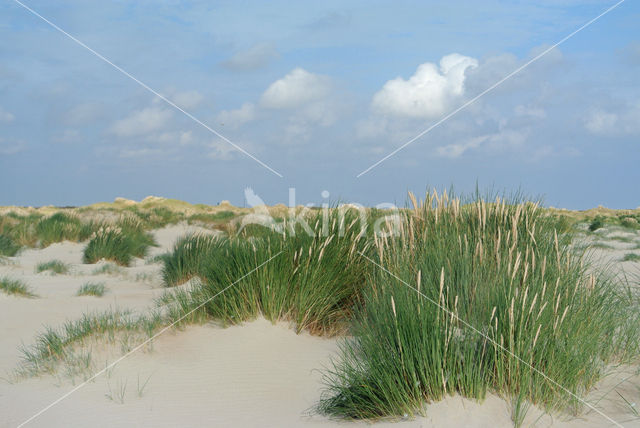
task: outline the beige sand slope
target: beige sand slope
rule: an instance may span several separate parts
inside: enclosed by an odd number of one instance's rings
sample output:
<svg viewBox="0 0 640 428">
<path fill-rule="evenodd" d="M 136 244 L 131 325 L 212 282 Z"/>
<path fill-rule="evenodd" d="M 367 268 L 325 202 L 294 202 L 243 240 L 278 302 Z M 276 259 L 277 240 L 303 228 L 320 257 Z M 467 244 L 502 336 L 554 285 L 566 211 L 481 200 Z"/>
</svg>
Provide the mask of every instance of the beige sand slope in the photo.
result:
<svg viewBox="0 0 640 428">
<path fill-rule="evenodd" d="M 250 323 L 225 329 L 212 325 L 190 327 L 183 331 L 166 333 L 154 341 L 152 349 L 146 348 L 135 353 L 26 425 L 36 427 L 69 427 L 73 426 L 114 427 L 148 426 L 155 427 L 244 426 L 248 427 L 363 426 L 367 424 L 331 420 L 308 412 L 318 399 L 322 390 L 321 369 L 329 364 L 337 349 L 337 340 L 313 337 L 305 333 L 297 335 L 285 324 L 275 325 L 260 319 Z M 0 294 L 0 375 L 8 379 L 0 379 L 0 427 L 15 427 L 72 389 L 83 380 L 81 375 L 73 379 L 62 370 L 54 376 L 44 376 L 11 383 L 11 373 L 19 363 L 21 343 L 29 344 L 44 325 L 59 325 L 66 320 L 78 318 L 82 313 L 116 307 L 144 311 L 163 290 L 158 277 L 160 265 L 138 260 L 135 265 L 116 274 L 92 275 L 96 265 L 81 265 L 82 244 L 61 243 L 42 250 L 26 250 L 10 264 L 0 267 L 0 274 L 24 279 L 41 297 L 37 299 L 16 298 Z M 481 404 L 455 396 L 427 406 L 427 416 L 413 420 L 377 422 L 374 426 L 421 427 L 512 427 L 510 403 L 495 396 L 489 396 Z M 614 390 L 632 401 L 640 402 L 639 376 L 621 381 L 637 372 L 637 368 L 626 368 L 604 380 L 589 397 L 605 413 L 626 427 L 640 427 L 640 420 Z M 593 410 L 569 421 L 549 417 L 532 408 L 523 426 L 584 427 L 611 426 Z M 165 252 L 179 236 L 193 229 L 186 226 L 174 226 L 154 232 L 160 246 L 153 253 Z M 69 275 L 34 274 L 36 263 L 58 258 L 73 265 Z M 79 286 L 89 280 L 105 281 L 110 292 L 101 298 L 74 296 Z M 103 348 L 97 345 L 93 352 L 99 370 L 122 354 L 118 346 Z"/>
</svg>

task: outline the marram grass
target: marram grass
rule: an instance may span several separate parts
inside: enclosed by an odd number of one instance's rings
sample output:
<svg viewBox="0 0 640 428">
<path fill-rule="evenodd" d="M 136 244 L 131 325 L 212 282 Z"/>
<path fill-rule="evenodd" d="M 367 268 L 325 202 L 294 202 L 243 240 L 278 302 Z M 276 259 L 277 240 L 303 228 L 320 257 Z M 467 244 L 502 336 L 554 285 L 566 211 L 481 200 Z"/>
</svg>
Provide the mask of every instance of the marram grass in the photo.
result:
<svg viewBox="0 0 640 428">
<path fill-rule="evenodd" d="M 68 273 L 70 269 L 69 265 L 59 260 L 49 260 L 51 261 L 39 263 L 35 269 L 36 273 L 39 273 L 47 271 L 53 274 L 64 274 Z"/>
<path fill-rule="evenodd" d="M 143 258 L 146 254 L 149 247 L 155 245 L 154 241 L 151 235 L 144 230 L 142 223 L 135 219 L 125 219 L 114 225 L 105 225 L 101 227 L 92 234 L 88 243 L 84 251 L 83 261 L 86 263 L 95 263 L 101 260 L 107 260 L 112 261 L 122 266 L 129 266 L 134 257 Z"/>
<path fill-rule="evenodd" d="M 259 317 L 291 322 L 295 329 L 327 335 L 349 332 L 332 367 L 325 371 L 326 388 L 316 410 L 328 416 L 351 419 L 371 419 L 419 415 L 429 411 L 424 405 L 455 393 L 480 400 L 489 391 L 513 401 L 513 422 L 520 425 L 530 402 L 549 410 L 578 413 L 583 403 L 574 397 L 584 397 L 610 364 L 630 361 L 639 355 L 640 319 L 638 296 L 572 254 L 570 247 L 572 236 L 567 223 L 549 215 L 536 204 L 476 199 L 466 202 L 433 193 L 420 203 L 410 194 L 413 207 L 401 211 L 402 222 L 397 234 L 389 237 L 373 236 L 370 222 L 363 231 L 354 213 L 342 217 L 333 209 L 326 219 L 320 211 L 310 214 L 311 235 L 283 220 L 280 231 L 254 226 L 227 237 L 192 235 L 179 240 L 171 253 L 161 256 L 165 286 L 172 287 L 192 279 L 190 285 L 169 290 L 158 302 L 158 309 L 149 316 L 135 317 L 114 313 L 91 315 L 65 325 L 61 330 L 47 329 L 25 353 L 25 367 L 34 372 L 52 369 L 59 360 L 69 360 L 70 350 L 90 336 L 103 334 L 111 338 L 123 331 L 151 333 L 188 315 L 179 325 L 214 320 L 228 326 Z M 143 227 L 122 225 L 115 237 L 93 236 L 85 252 L 86 260 L 109 259 L 128 265 L 137 245 L 114 243 L 127 235 L 140 237 L 138 249 L 150 244 Z M 271 257 L 271 261 L 247 275 Z M 386 213 L 375 212 L 377 220 Z"/>
<path fill-rule="evenodd" d="M 285 227 L 283 233 L 265 231 L 246 239 L 242 235 L 230 238 L 218 238 L 207 235 L 193 235 L 179 241 L 172 252 L 164 257 L 163 278 L 167 286 L 177 285 L 193 277 L 200 278 L 200 285 L 187 292 L 178 292 L 174 296 L 178 316 L 212 297 L 266 260 L 275 258 L 251 275 L 239 281 L 222 295 L 203 306 L 195 317 L 203 315 L 230 325 L 253 319 L 260 315 L 274 322 L 280 320 L 292 322 L 297 331 L 306 330 L 321 334 L 334 334 L 344 331 L 351 317 L 353 306 L 359 298 L 367 269 L 366 261 L 360 257 L 359 252 L 366 251 L 369 245 L 360 231 L 360 225 L 352 214 L 347 214 L 342 218 L 335 213 L 323 222 L 319 215 L 313 215 L 309 222 L 313 228 L 312 236 L 302 231 Z"/>
<path fill-rule="evenodd" d="M 78 290 L 76 294 L 78 296 L 92 296 L 101 297 L 105 294 L 106 290 L 105 284 L 101 283 L 87 282 L 81 286 Z"/>
<path fill-rule="evenodd" d="M 7 256 L 12 257 L 16 255 L 20 250 L 21 246 L 16 243 L 10 235 L 0 233 L 0 256 Z"/>
<path fill-rule="evenodd" d="M 376 240 L 374 261 L 385 269 L 372 264 L 362 302 L 353 322 L 352 337 L 342 342 L 340 357 L 325 375 L 326 389 L 317 409 L 322 413 L 336 417 L 360 419 L 425 414 L 425 404 L 455 393 L 481 400 L 489 390 L 503 397 L 537 404 L 549 410 L 578 411 L 582 403 L 557 385 L 582 398 L 602 375 L 605 365 L 638 357 L 639 317 L 637 296 L 621 289 L 605 275 L 587 275 L 587 266 L 571 255 L 568 247 L 570 236 L 556 229 L 556 219 L 549 217 L 534 203 L 508 204 L 501 200 L 491 204 L 478 200 L 463 206 L 459 200 L 444 196 L 430 195 L 420 204 L 412 197 L 414 208 L 409 211 L 400 238 Z M 516 406 L 514 421 L 521 421 L 525 406 Z"/>
<path fill-rule="evenodd" d="M 86 240 L 94 229 L 95 225 L 82 222 L 78 217 L 59 212 L 49 217 L 44 218 L 38 221 L 35 226 L 35 233 L 40 243 L 40 247 L 46 247 L 53 243 L 61 242 L 67 240 L 76 242 Z"/>
<path fill-rule="evenodd" d="M 0 277 L 0 291 L 1 291 L 7 294 L 12 295 L 23 297 L 33 298 L 37 296 L 25 283 L 19 280 L 6 277 Z"/>
</svg>

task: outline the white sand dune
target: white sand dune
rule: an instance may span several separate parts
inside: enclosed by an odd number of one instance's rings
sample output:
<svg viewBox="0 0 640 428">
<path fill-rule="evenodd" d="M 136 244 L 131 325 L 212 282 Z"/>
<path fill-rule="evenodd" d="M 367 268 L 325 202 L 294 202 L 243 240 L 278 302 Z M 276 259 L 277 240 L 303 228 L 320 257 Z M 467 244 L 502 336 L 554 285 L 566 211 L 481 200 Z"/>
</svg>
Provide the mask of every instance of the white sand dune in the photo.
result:
<svg viewBox="0 0 640 428">
<path fill-rule="evenodd" d="M 224 329 L 215 325 L 193 326 L 181 331 L 169 331 L 156 339 L 151 349 L 146 348 L 136 352 L 26 425 L 36 427 L 69 427 L 73 426 L 114 427 L 150 426 L 159 427 L 240 426 L 244 427 L 365 426 L 365 422 L 333 421 L 309 411 L 320 396 L 323 387 L 321 369 L 329 365 L 331 358 L 337 356 L 338 340 L 314 337 L 304 333 L 296 335 L 285 323 L 274 325 L 262 318 L 249 323 Z M 0 427 L 13 427 L 18 425 L 75 387 L 72 380 L 63 373 L 10 382 L 10 374 L 19 364 L 21 343 L 29 344 L 44 325 L 55 326 L 88 312 L 116 308 L 143 311 L 163 292 L 159 278 L 160 264 L 146 264 L 141 260 L 117 275 L 91 275 L 96 266 L 81 264 L 83 244 L 62 243 L 40 250 L 28 250 L 12 260 L 14 265 L 0 266 L 0 276 L 7 275 L 23 279 L 41 297 L 36 300 L 0 295 L 0 375 L 8 379 L 0 379 Z M 374 425 L 382 427 L 512 427 L 510 403 L 490 394 L 482 403 L 455 396 L 427 406 L 425 417 L 403 421 L 381 421 Z M 614 392 L 614 388 L 628 399 L 640 402 L 640 381 L 636 368 L 628 367 L 603 380 L 589 397 L 605 413 L 626 427 L 640 427 L 640 421 L 625 402 Z M 523 426 L 554 427 L 602 427 L 612 425 L 595 411 L 585 412 L 578 418 L 551 417 L 531 408 Z M 183 226 L 174 226 L 154 232 L 161 247 L 152 250 L 156 255 L 168 250 L 178 237 L 196 229 Z M 72 264 L 72 271 L 66 275 L 35 274 L 34 269 L 37 263 L 57 259 Z M 103 298 L 75 296 L 77 289 L 88 280 L 105 282 L 110 291 Z M 93 351 L 99 369 L 123 353 L 115 346 L 104 348 L 97 346 Z M 76 385 L 83 379 L 76 377 Z"/>
</svg>

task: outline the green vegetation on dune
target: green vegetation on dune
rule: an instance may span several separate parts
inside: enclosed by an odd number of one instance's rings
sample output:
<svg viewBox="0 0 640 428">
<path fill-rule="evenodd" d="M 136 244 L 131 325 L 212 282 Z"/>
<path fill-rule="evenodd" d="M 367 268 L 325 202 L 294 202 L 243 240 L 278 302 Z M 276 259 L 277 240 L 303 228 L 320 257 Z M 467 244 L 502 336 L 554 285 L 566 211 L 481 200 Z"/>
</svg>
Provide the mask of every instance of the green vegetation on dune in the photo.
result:
<svg viewBox="0 0 640 428">
<path fill-rule="evenodd" d="M 80 319 L 66 322 L 61 328 L 47 328 L 41 333 L 36 336 L 35 342 L 32 346 L 22 348 L 22 361 L 18 371 L 22 375 L 35 375 L 54 371 L 60 362 L 74 362 L 74 356 L 75 346 L 81 344 L 85 341 L 103 335 L 112 343 L 119 333 L 137 334 L 141 337 L 150 337 L 152 333 L 162 323 L 162 317 L 156 311 L 148 315 L 136 316 L 130 312 L 117 310 L 97 313 L 85 314 Z"/>
<path fill-rule="evenodd" d="M 14 241 L 9 235 L 0 234 L 0 256 L 7 256 L 12 257 L 16 255 L 20 250 L 21 246 L 14 242 Z"/>
<path fill-rule="evenodd" d="M 368 245 L 364 237 L 358 237 L 361 228 L 352 215 L 347 215 L 342 223 L 337 223 L 337 213 L 327 222 L 329 230 L 325 237 L 321 232 L 322 223 L 313 219 L 309 223 L 315 225 L 313 237 L 301 231 L 280 234 L 272 232 L 247 240 L 242 237 L 220 238 L 204 235 L 189 236 L 179 241 L 172 252 L 164 257 L 163 279 L 168 286 L 177 285 L 195 276 L 200 279 L 200 284 L 191 291 L 179 291 L 175 294 L 176 316 L 198 306 L 202 302 L 210 300 L 194 317 L 205 316 L 231 325 L 263 315 L 271 321 L 284 320 L 294 322 L 297 332 L 306 329 L 316 333 L 332 334 L 344 330 L 363 285 L 366 265 L 358 253 L 365 250 Z M 212 298 L 261 263 L 273 257 L 270 262 L 226 291 L 221 300 Z"/>
<path fill-rule="evenodd" d="M 38 296 L 31 291 L 27 285 L 23 282 L 19 280 L 6 277 L 0 277 L 0 290 L 10 295 L 14 295 L 24 297 L 33 298 Z"/>
<path fill-rule="evenodd" d="M 481 400 L 488 391 L 515 401 L 513 419 L 519 425 L 530 402 L 552 411 L 578 412 L 582 403 L 575 397 L 584 397 L 609 365 L 628 361 L 640 355 L 640 313 L 637 292 L 614 282 L 606 273 L 599 273 L 571 249 L 574 230 L 570 221 L 530 202 L 496 200 L 490 204 L 478 197 L 467 202 L 434 193 L 420 203 L 410 194 L 412 207 L 397 212 L 369 209 L 364 224 L 357 209 L 312 210 L 305 218 L 310 227 L 285 219 L 268 227 L 255 224 L 230 228 L 224 237 L 202 234 L 185 236 L 175 244 L 172 251 L 149 261 L 162 261 L 162 278 L 168 289 L 150 315 L 135 316 L 113 312 L 89 315 L 58 330 L 47 329 L 24 354 L 28 372 L 51 370 L 57 362 L 68 359 L 72 349 L 89 337 L 133 332 L 149 338 L 164 325 L 215 321 L 228 326 L 263 316 L 272 321 L 289 321 L 295 329 L 323 335 L 350 334 L 342 340 L 340 354 L 325 374 L 326 388 L 316 409 L 323 414 L 348 419 L 372 419 L 425 413 L 425 405 L 454 393 Z M 150 203 L 150 209 L 132 208 L 115 225 L 104 224 L 92 232 L 84 254 L 85 263 L 106 259 L 125 266 L 153 245 L 148 227 L 178 220 L 214 222 L 232 219 L 235 214 L 173 215 Z"/>
<path fill-rule="evenodd" d="M 587 275 L 587 267 L 569 253 L 569 235 L 557 230 L 556 218 L 546 216 L 535 204 L 487 204 L 479 200 L 463 209 L 457 200 L 443 198 L 416 204 L 399 239 L 379 242 L 363 299 L 353 323 L 353 338 L 343 342 L 341 356 L 326 375 L 327 389 L 318 407 L 320 412 L 334 416 L 359 419 L 421 414 L 425 404 L 455 392 L 467 397 L 483 398 L 487 389 L 499 395 L 541 405 L 550 410 L 575 410 L 581 404 L 563 388 L 580 397 L 602 376 L 604 365 L 638 356 L 639 317 L 637 296 L 619 289 L 608 277 Z M 522 415 L 514 415 L 514 420 L 521 420 Z"/>
<path fill-rule="evenodd" d="M 90 236 L 90 239 L 84 251 L 83 261 L 86 263 L 95 263 L 102 259 L 112 261 L 122 266 L 129 266 L 133 258 L 137 257 L 141 258 L 145 256 L 149 247 L 155 245 L 153 238 L 149 233 L 145 231 L 141 222 L 135 219 L 125 219 L 113 226 L 104 226 L 100 228 Z"/>
<path fill-rule="evenodd" d="M 640 214 L 620 214 L 609 216 L 601 216 L 603 215 L 596 216 L 590 219 L 588 229 L 593 232 L 608 225 L 611 226 L 617 226 L 633 230 L 640 230 Z"/>
<path fill-rule="evenodd" d="M 61 242 L 67 240 L 76 242 L 85 240 L 92 234 L 95 225 L 81 222 L 80 218 L 59 212 L 49 217 L 44 218 L 37 222 L 35 226 L 36 235 L 39 240 L 42 247 L 45 247 L 53 243 Z"/>
<path fill-rule="evenodd" d="M 76 294 L 78 296 L 91 296 L 102 297 L 106 291 L 105 283 L 99 283 L 87 282 L 81 286 L 78 290 Z"/>
<path fill-rule="evenodd" d="M 36 273 L 40 273 L 46 271 L 56 274 L 65 274 L 69 272 L 69 265 L 59 260 L 52 260 L 48 262 L 43 262 L 38 264 L 35 269 Z"/>
<path fill-rule="evenodd" d="M 623 261 L 631 261 L 640 262 L 640 255 L 638 254 L 632 253 L 628 253 L 623 257 Z"/>
</svg>

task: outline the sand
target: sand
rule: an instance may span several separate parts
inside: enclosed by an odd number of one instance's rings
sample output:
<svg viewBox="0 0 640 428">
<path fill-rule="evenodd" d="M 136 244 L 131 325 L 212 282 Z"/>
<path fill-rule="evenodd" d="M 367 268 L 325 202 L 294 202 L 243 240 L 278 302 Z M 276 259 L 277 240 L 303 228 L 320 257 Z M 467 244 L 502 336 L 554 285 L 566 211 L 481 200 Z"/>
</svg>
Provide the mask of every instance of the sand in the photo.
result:
<svg viewBox="0 0 640 428">
<path fill-rule="evenodd" d="M 161 427 L 237 426 L 256 427 L 324 427 L 367 426 L 365 422 L 334 421 L 311 412 L 323 389 L 321 370 L 337 355 L 338 340 L 315 337 L 304 333 L 296 335 L 285 323 L 272 324 L 262 318 L 246 324 L 225 329 L 215 325 L 191 326 L 182 331 L 170 331 L 157 338 L 151 347 L 136 352 L 26 425 L 36 427 L 67 427 L 71 426 L 114 427 L 148 426 Z M 0 268 L 0 274 L 23 279 L 41 298 L 27 299 L 0 294 L 0 384 L 0 428 L 17 426 L 82 382 L 82 375 L 71 378 L 62 371 L 53 376 L 49 375 L 12 382 L 12 374 L 20 360 L 19 346 L 32 343 L 35 334 L 46 325 L 55 326 L 88 312 L 116 308 L 145 311 L 163 291 L 159 277 L 160 265 L 138 260 L 133 266 L 115 274 L 91 274 L 99 265 L 85 265 L 81 263 L 83 245 L 65 242 L 40 250 L 27 250 Z M 489 394 L 483 402 L 477 402 L 456 396 L 426 406 L 426 417 L 409 420 L 377 422 L 376 427 L 512 427 L 510 402 Z M 588 397 L 605 413 L 626 427 L 640 427 L 640 420 L 619 396 L 616 391 L 632 402 L 640 403 L 640 378 L 635 367 L 624 367 L 603 380 Z M 524 426 L 555 427 L 601 427 L 611 425 L 594 411 L 584 412 L 579 418 L 551 417 L 534 408 L 529 411 Z M 161 247 L 153 249 L 152 254 L 159 254 L 170 249 L 176 239 L 195 228 L 180 224 L 153 232 Z M 34 269 L 37 263 L 57 258 L 72 265 L 71 273 L 63 275 L 35 274 Z M 630 244 L 606 240 L 616 247 L 612 250 L 597 250 L 593 255 L 614 263 L 628 252 L 640 253 Z M 116 345 L 92 349 L 98 371 L 123 353 Z M 87 281 L 104 282 L 110 291 L 102 297 L 75 297 L 76 290 Z M 615 265 L 621 271 L 640 273 L 640 263 L 626 262 Z M 602 231 L 603 240 L 617 231 Z"/>
</svg>

